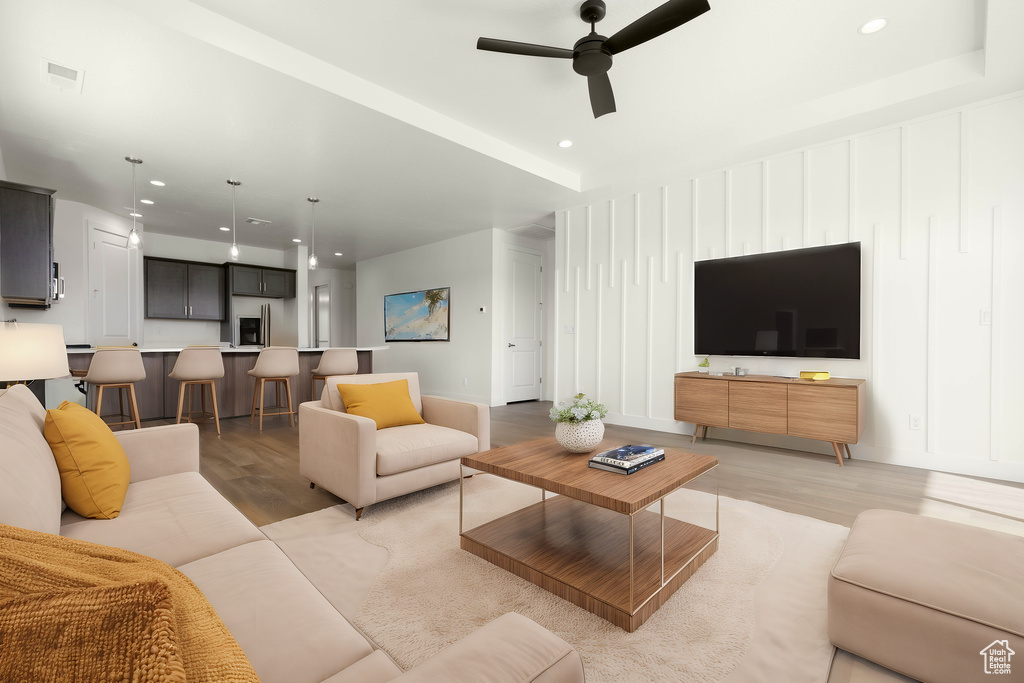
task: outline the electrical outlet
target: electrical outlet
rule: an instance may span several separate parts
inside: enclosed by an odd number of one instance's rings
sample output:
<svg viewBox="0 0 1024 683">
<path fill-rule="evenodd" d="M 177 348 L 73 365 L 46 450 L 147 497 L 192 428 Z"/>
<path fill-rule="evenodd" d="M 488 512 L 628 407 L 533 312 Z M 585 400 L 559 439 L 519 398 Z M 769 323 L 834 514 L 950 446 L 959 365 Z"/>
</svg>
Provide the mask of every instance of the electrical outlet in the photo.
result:
<svg viewBox="0 0 1024 683">
<path fill-rule="evenodd" d="M 909 429 L 918 431 L 922 430 L 922 419 L 920 415 L 911 414 L 909 417 Z"/>
<path fill-rule="evenodd" d="M 466 386 L 468 386 L 468 377 L 464 377 L 463 381 L 463 385 Z"/>
<path fill-rule="evenodd" d="M 979 324 L 984 326 L 985 325 L 992 325 L 992 313 L 991 309 L 981 309 L 979 317 Z"/>
</svg>

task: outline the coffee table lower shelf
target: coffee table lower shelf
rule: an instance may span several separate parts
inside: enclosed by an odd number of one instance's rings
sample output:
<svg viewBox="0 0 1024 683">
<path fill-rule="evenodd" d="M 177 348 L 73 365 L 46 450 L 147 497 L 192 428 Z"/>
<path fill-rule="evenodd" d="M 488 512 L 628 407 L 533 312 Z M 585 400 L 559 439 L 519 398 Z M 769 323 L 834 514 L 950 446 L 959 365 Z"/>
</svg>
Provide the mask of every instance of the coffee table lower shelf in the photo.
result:
<svg viewBox="0 0 1024 683">
<path fill-rule="evenodd" d="M 660 514 L 645 510 L 634 515 L 633 588 L 630 592 L 629 516 L 562 496 L 555 496 L 461 533 L 462 548 L 630 632 L 636 631 L 718 548 L 718 532 L 668 517 L 664 518 L 664 571 L 662 567 Z"/>
</svg>

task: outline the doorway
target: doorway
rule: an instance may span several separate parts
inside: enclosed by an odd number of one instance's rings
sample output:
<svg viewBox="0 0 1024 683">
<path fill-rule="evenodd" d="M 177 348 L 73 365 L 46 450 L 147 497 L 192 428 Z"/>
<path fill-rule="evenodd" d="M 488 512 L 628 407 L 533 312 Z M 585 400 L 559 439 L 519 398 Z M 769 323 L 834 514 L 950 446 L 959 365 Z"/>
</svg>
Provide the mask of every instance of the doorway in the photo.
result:
<svg viewBox="0 0 1024 683">
<path fill-rule="evenodd" d="M 329 284 L 315 285 L 314 292 L 314 330 L 315 348 L 326 348 L 331 346 L 330 329 L 331 324 L 330 317 L 331 301 Z"/>
<path fill-rule="evenodd" d="M 102 225 L 88 221 L 89 248 L 88 253 L 88 273 L 90 293 L 88 307 L 89 342 L 95 346 L 109 345 L 118 346 L 132 345 L 139 340 L 139 321 L 142 317 L 141 312 L 136 310 L 139 304 L 139 279 L 140 251 L 128 248 L 127 236 Z"/>
</svg>

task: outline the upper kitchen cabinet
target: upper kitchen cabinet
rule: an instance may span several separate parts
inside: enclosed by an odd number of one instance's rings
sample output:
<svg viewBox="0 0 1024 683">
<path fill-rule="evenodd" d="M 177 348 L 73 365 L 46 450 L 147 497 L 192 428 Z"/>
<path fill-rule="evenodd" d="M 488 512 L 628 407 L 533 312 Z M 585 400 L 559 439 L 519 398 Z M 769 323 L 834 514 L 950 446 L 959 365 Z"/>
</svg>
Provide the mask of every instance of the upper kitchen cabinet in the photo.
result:
<svg viewBox="0 0 1024 683">
<path fill-rule="evenodd" d="M 239 296 L 251 296 L 273 298 L 294 298 L 296 289 L 294 270 L 228 264 L 231 294 Z"/>
<path fill-rule="evenodd" d="M 53 190 L 0 181 L 0 295 L 5 303 L 13 307 L 48 308 L 56 297 L 53 256 Z"/>
<path fill-rule="evenodd" d="M 145 262 L 145 285 L 146 303 L 145 317 L 150 318 L 222 321 L 225 317 L 225 271 L 222 265 L 146 257 Z"/>
</svg>

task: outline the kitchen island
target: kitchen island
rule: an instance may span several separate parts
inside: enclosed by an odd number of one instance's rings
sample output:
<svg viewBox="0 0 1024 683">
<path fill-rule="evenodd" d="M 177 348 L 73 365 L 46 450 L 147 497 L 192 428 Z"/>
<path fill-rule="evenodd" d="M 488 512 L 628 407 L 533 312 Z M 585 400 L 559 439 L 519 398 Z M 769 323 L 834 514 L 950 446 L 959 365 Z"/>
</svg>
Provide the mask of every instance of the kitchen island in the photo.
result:
<svg viewBox="0 0 1024 683">
<path fill-rule="evenodd" d="M 141 420 L 176 418 L 179 382 L 168 377 L 173 367 L 181 347 L 140 348 L 147 377 L 134 385 Z M 246 372 L 254 367 L 260 349 L 255 347 L 222 348 L 225 376 L 215 382 L 220 418 L 247 416 L 251 413 L 255 380 Z M 299 403 L 312 399 L 312 370 L 318 365 L 324 349 L 312 348 L 299 348 L 299 374 L 291 379 L 292 400 L 296 410 Z M 69 366 L 75 376 L 84 375 L 90 364 L 94 348 L 68 348 Z M 387 350 L 387 346 L 356 348 L 359 374 L 371 373 L 373 351 Z M 89 386 L 87 407 L 94 408 L 95 390 Z M 266 405 L 274 405 L 276 398 L 273 391 L 267 391 Z M 113 411 L 113 402 L 105 399 L 104 413 Z M 199 409 L 197 392 L 195 410 Z"/>
</svg>

